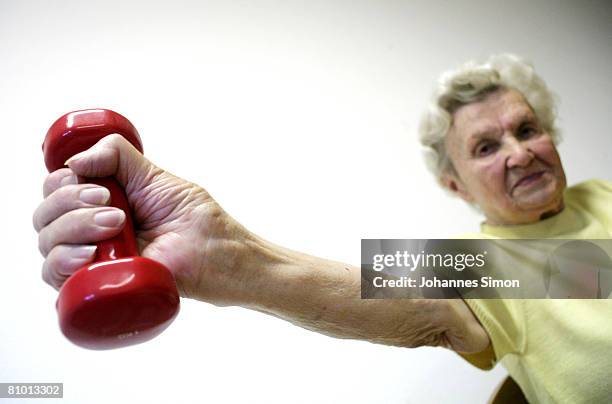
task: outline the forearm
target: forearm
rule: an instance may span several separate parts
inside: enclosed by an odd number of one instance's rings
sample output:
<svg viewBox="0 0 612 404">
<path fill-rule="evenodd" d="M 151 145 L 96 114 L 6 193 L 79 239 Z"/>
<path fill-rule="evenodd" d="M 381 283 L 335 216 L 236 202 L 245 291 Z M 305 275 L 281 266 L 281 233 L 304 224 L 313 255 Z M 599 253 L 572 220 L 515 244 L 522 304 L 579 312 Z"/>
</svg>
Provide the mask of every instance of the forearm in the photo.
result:
<svg viewBox="0 0 612 404">
<path fill-rule="evenodd" d="M 413 347 L 427 345 L 438 346 L 447 344 L 443 318 L 447 305 L 441 300 L 411 299 L 361 299 L 360 268 L 307 255 L 281 247 L 260 239 L 255 239 L 249 248 L 251 258 L 247 262 L 249 276 L 249 291 L 243 294 L 244 298 L 240 305 L 282 318 L 304 328 L 339 338 L 358 339 L 389 345 Z"/>
</svg>

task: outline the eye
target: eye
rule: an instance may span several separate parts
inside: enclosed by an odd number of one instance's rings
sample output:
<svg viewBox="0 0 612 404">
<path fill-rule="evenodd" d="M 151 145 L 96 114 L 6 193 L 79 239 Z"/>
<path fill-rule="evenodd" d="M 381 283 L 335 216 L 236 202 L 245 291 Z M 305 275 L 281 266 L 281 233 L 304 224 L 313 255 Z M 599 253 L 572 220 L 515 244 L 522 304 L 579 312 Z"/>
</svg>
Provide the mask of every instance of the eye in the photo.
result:
<svg viewBox="0 0 612 404">
<path fill-rule="evenodd" d="M 518 138 L 524 140 L 528 139 L 538 134 L 538 132 L 537 128 L 531 125 L 525 125 L 520 128 L 518 134 Z"/>
<path fill-rule="evenodd" d="M 486 141 L 478 144 L 475 149 L 474 154 L 478 157 L 484 157 L 489 155 L 493 153 L 497 150 L 497 142 Z"/>
</svg>

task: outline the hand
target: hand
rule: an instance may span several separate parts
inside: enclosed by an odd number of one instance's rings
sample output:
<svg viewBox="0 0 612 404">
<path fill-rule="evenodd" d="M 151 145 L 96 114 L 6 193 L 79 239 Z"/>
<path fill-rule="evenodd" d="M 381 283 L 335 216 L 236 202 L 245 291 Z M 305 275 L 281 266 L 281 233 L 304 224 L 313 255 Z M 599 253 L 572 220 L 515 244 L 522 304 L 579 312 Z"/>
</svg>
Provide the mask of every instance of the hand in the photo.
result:
<svg viewBox="0 0 612 404">
<path fill-rule="evenodd" d="M 246 283 L 246 276 L 243 263 L 247 261 L 249 247 L 256 239 L 225 212 L 203 188 L 170 174 L 151 163 L 120 135 L 109 135 L 87 150 L 76 155 L 68 161 L 68 168 L 62 168 L 48 175 L 43 186 L 44 200 L 35 211 L 33 218 L 34 227 L 39 234 L 39 249 L 45 258 L 42 276 L 47 283 L 58 289 L 72 273 L 93 260 L 95 253 L 95 242 L 113 237 L 121 231 L 126 217 L 121 210 L 108 206 L 109 192 L 101 186 L 83 183 L 83 177 L 99 177 L 114 176 L 124 188 L 132 211 L 135 230 L 141 255 L 162 263 L 174 274 L 180 294 L 184 297 L 196 298 L 220 305 L 236 304 L 241 295 L 238 289 Z"/>
</svg>

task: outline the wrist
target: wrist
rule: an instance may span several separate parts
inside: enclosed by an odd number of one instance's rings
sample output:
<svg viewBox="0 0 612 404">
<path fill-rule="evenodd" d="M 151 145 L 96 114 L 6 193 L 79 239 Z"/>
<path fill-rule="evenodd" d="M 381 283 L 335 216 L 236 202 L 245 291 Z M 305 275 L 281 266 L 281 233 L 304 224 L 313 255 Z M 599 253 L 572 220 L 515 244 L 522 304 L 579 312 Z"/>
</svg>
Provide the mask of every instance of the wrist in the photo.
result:
<svg viewBox="0 0 612 404">
<path fill-rule="evenodd" d="M 242 306 L 256 309 L 260 302 L 264 299 L 263 295 L 269 292 L 268 285 L 273 274 L 279 266 L 284 264 L 287 259 L 281 248 L 253 234 L 230 217 L 225 217 L 221 226 L 222 231 L 210 232 L 210 226 L 206 234 L 199 238 L 200 262 L 198 266 L 197 276 L 193 280 L 193 292 L 188 295 L 193 298 L 220 306 Z"/>
<path fill-rule="evenodd" d="M 253 245 L 257 259 L 250 261 L 251 286 L 250 293 L 244 295 L 249 297 L 241 302 L 241 306 L 276 316 L 310 329 L 316 328 L 313 324 L 320 320 L 324 321 L 329 315 L 333 316 L 336 309 L 342 310 L 360 298 L 360 275 L 357 268 L 338 262 L 316 257 L 279 246 L 258 238 Z"/>
<path fill-rule="evenodd" d="M 244 243 L 244 254 L 242 260 L 240 279 L 236 280 L 240 290 L 236 297 L 237 305 L 260 311 L 267 311 L 271 303 L 287 294 L 285 289 L 290 288 L 293 283 L 290 279 L 298 276 L 296 267 L 293 263 L 295 259 L 289 250 L 274 244 L 251 233 Z"/>
<path fill-rule="evenodd" d="M 313 286 L 310 278 L 317 276 L 313 270 L 316 265 L 312 260 L 311 256 L 276 245 L 253 234 L 249 234 L 242 244 L 243 251 L 240 255 L 240 269 L 232 272 L 234 276 L 232 282 L 234 286 L 231 304 L 285 318 L 284 311 L 293 311 L 305 304 Z"/>
</svg>

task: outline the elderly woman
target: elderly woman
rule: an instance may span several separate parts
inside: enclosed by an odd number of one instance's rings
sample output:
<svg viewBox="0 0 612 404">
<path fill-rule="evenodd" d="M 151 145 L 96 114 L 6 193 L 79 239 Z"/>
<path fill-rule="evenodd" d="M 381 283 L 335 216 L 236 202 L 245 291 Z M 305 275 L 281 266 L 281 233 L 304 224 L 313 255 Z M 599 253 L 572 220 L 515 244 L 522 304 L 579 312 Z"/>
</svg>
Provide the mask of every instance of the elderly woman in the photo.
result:
<svg viewBox="0 0 612 404">
<path fill-rule="evenodd" d="M 182 296 L 223 306 L 237 305 L 278 316 L 304 328 L 340 338 L 351 338 L 404 347 L 441 346 L 454 350 L 481 368 L 488 368 L 500 359 L 532 402 L 601 402 L 612 395 L 609 379 L 612 363 L 608 356 L 612 345 L 612 307 L 608 301 L 436 300 L 423 299 L 361 300 L 360 267 L 310 256 L 275 245 L 248 231 L 226 213 L 203 188 L 174 176 L 150 162 L 119 135 L 109 135 L 88 150 L 69 159 L 66 167 L 49 174 L 44 183 L 44 199 L 32 217 L 44 259 L 43 279 L 57 289 L 77 269 L 94 259 L 95 247 L 90 244 L 116 235 L 125 223 L 124 213 L 109 206 L 109 192 L 101 186 L 82 183 L 82 177 L 115 176 L 125 189 L 132 210 L 142 255 L 165 264 L 173 273 Z M 442 77 L 432 107 L 423 120 L 422 135 L 430 166 L 444 187 L 480 209 L 487 218 L 482 227 L 482 237 L 569 238 L 609 238 L 612 226 L 609 208 L 612 198 L 612 185 L 601 181 L 592 181 L 567 189 L 564 172 L 555 146 L 556 134 L 552 99 L 545 86 L 530 66 L 511 56 L 501 56 L 481 65 L 472 64 Z"/>
<path fill-rule="evenodd" d="M 540 239 L 545 238 L 580 239 L 609 239 L 612 234 L 612 184 L 595 179 L 566 189 L 565 175 L 555 144 L 558 140 L 558 131 L 554 125 L 554 104 L 552 95 L 530 65 L 511 55 L 492 56 L 484 65 L 469 64 L 442 77 L 432 105 L 422 120 L 421 137 L 429 167 L 444 187 L 482 211 L 487 219 L 481 226 L 480 238 Z M 612 347 L 612 303 L 608 300 L 467 300 L 468 304 L 492 343 L 483 353 L 462 355 L 475 365 L 487 369 L 500 359 L 529 399 L 534 402 L 607 402 L 612 396 L 612 388 L 608 381 L 612 371 L 612 361 L 607 353 Z"/>
</svg>

